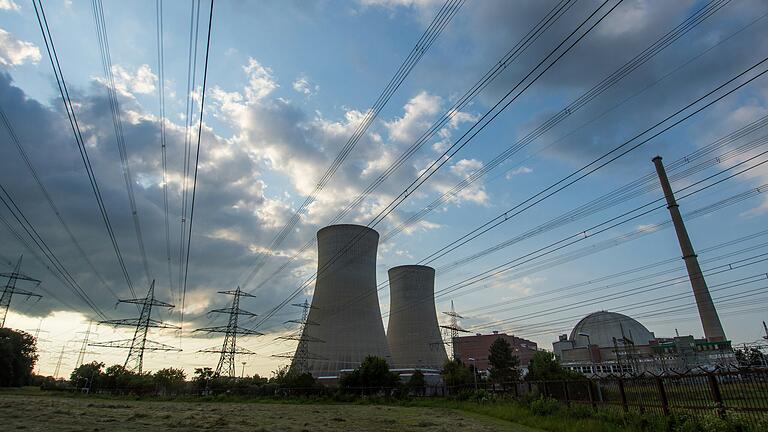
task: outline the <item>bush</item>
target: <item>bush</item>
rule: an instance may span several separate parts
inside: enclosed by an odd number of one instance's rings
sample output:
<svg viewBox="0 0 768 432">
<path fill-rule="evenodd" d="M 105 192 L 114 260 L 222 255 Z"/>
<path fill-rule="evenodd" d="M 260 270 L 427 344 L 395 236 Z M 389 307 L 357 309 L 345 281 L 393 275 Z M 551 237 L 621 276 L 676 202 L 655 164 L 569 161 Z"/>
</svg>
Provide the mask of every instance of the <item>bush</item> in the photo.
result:
<svg viewBox="0 0 768 432">
<path fill-rule="evenodd" d="M 390 390 L 399 386 L 399 376 L 389 371 L 389 366 L 384 358 L 373 356 L 367 356 L 360 365 L 360 366 L 340 379 L 340 387 L 344 390 L 349 392 L 367 394 L 376 394 L 388 389 Z"/>
<path fill-rule="evenodd" d="M 559 412 L 561 408 L 561 404 L 557 400 L 549 398 L 540 397 L 533 400 L 529 403 L 528 407 L 533 414 L 543 416 L 550 416 L 555 414 Z"/>
</svg>

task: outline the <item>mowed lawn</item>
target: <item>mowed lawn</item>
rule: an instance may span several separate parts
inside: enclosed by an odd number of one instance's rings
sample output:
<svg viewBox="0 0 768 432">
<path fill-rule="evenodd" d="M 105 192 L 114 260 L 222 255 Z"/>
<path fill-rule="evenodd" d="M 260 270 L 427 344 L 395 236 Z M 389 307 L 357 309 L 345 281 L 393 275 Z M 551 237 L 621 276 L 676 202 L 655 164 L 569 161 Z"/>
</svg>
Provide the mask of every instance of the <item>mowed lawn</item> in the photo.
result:
<svg viewBox="0 0 768 432">
<path fill-rule="evenodd" d="M 37 396 L 4 393 L 0 395 L 0 429 L 10 431 L 161 431 L 218 430 L 259 432 L 278 431 L 479 431 L 537 432 L 535 429 L 487 417 L 447 409 L 396 407 L 373 405 L 334 405 L 188 402 L 127 401 L 87 397 Z"/>
</svg>

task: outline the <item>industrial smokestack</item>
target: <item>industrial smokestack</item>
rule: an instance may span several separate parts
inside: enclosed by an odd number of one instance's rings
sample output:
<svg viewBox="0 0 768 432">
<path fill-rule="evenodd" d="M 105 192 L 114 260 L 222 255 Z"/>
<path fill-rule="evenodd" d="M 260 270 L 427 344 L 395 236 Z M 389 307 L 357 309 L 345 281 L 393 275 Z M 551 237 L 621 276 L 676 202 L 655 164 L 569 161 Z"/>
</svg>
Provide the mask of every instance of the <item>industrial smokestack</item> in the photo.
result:
<svg viewBox="0 0 768 432">
<path fill-rule="evenodd" d="M 398 368 L 425 368 L 440 369 L 447 359 L 438 324 L 434 298 L 435 271 L 432 267 L 417 265 L 405 265 L 392 268 L 388 271 L 390 290 L 390 311 L 387 336 L 394 366 Z"/>
<path fill-rule="evenodd" d="M 316 325 L 305 325 L 303 337 L 307 342 L 308 371 L 314 376 L 337 376 L 340 369 L 349 369 L 357 367 L 367 355 L 373 355 L 389 359 L 389 350 L 383 326 L 377 293 L 376 272 L 376 259 L 379 234 L 374 230 L 360 225 L 334 225 L 320 229 L 317 234 L 318 246 L 318 274 L 308 320 Z"/>
<path fill-rule="evenodd" d="M 689 277 L 706 339 L 710 341 L 725 341 L 726 337 L 703 275 L 682 218 L 660 156 L 656 156 L 652 159 L 654 163 L 675 229 Z"/>
</svg>

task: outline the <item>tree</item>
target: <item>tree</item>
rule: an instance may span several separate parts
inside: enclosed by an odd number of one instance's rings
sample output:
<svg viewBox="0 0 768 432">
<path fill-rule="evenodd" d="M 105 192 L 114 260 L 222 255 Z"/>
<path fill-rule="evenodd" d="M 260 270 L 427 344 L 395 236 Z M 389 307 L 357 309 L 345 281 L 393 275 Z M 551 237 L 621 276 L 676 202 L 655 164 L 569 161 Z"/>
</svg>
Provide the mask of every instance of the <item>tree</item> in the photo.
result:
<svg viewBox="0 0 768 432">
<path fill-rule="evenodd" d="M 13 330 L 6 328 L 0 328 L 0 387 L 19 386 L 27 385 L 30 383 L 33 367 L 38 358 L 36 351 L 36 341 L 34 337 L 26 332 Z"/>
<path fill-rule="evenodd" d="M 340 381 L 341 387 L 347 390 L 355 391 L 360 391 L 363 393 L 370 393 L 379 392 L 386 389 L 391 389 L 395 387 L 399 384 L 399 375 L 389 371 L 389 366 L 384 358 L 373 356 L 367 356 L 363 361 L 360 366 L 344 377 Z"/>
<path fill-rule="evenodd" d="M 186 375 L 184 370 L 171 367 L 159 370 L 153 374 L 153 380 L 158 392 L 163 395 L 168 394 L 173 394 L 177 393 L 184 388 Z"/>
<path fill-rule="evenodd" d="M 209 383 L 214 375 L 214 371 L 208 367 L 202 368 L 195 368 L 195 376 L 193 379 L 196 388 L 197 388 L 205 393 L 207 393 L 209 387 Z"/>
<path fill-rule="evenodd" d="M 426 380 L 424 374 L 419 370 L 415 370 L 407 383 L 407 386 L 409 390 L 416 394 L 423 395 L 426 390 Z"/>
<path fill-rule="evenodd" d="M 441 373 L 444 383 L 449 387 L 465 386 L 473 382 L 473 376 L 471 370 L 459 360 L 447 360 L 444 365 Z"/>
<path fill-rule="evenodd" d="M 520 375 L 519 366 L 520 362 L 518 357 L 512 354 L 511 346 L 507 340 L 499 336 L 490 347 L 488 358 L 490 365 L 490 379 L 495 383 L 501 384 L 502 388 L 506 388 L 509 383 L 518 380 Z"/>
<path fill-rule="evenodd" d="M 73 371 L 70 376 L 70 382 L 77 388 L 87 388 L 91 391 L 96 391 L 104 382 L 102 369 L 105 365 L 101 362 L 93 361 L 93 362 L 81 365 L 75 369 Z"/>
<path fill-rule="evenodd" d="M 530 381 L 551 380 L 561 380 L 576 379 L 582 376 L 575 372 L 566 369 L 561 366 L 553 353 L 546 351 L 537 351 L 534 355 L 529 364 L 529 371 L 525 379 Z"/>
<path fill-rule="evenodd" d="M 737 349 L 734 354 L 739 365 L 747 367 L 754 366 L 763 366 L 768 364 L 768 360 L 764 354 L 757 348 L 753 347 L 747 349 Z"/>
</svg>

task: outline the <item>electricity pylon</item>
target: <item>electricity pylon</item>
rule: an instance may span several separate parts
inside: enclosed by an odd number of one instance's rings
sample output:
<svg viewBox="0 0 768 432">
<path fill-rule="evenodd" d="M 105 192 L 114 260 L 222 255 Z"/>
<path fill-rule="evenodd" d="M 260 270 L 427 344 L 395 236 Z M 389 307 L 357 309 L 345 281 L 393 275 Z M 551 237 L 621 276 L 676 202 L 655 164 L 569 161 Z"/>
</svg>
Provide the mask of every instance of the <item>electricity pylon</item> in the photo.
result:
<svg viewBox="0 0 768 432">
<path fill-rule="evenodd" d="M 232 295 L 233 299 L 230 307 L 211 310 L 209 313 L 214 313 L 229 314 L 228 325 L 202 328 L 194 330 L 209 333 L 224 333 L 225 335 L 223 343 L 220 349 L 215 347 L 202 350 L 198 352 L 209 353 L 217 353 L 221 355 L 215 371 L 215 375 L 221 375 L 223 370 L 227 376 L 233 378 L 236 376 L 236 367 L 235 358 L 236 354 L 251 355 L 256 353 L 249 350 L 237 347 L 237 335 L 264 335 L 256 330 L 244 328 L 238 326 L 238 319 L 240 315 L 251 317 L 256 317 L 257 315 L 249 311 L 239 308 L 241 297 L 256 297 L 252 295 L 242 291 L 238 285 L 237 290 L 219 291 L 219 294 Z"/>
<path fill-rule="evenodd" d="M 89 320 L 88 325 L 86 332 L 82 332 L 84 335 L 83 339 L 80 341 L 81 345 L 78 355 L 76 363 L 75 368 L 77 368 L 83 364 L 85 354 L 97 354 L 86 350 L 89 344 L 91 333 L 92 321 Z"/>
<path fill-rule="evenodd" d="M 37 297 L 38 301 L 43 296 L 18 288 L 16 285 L 18 280 L 33 282 L 35 287 L 40 285 L 41 281 L 21 273 L 20 270 L 23 254 L 18 260 L 12 272 L 8 273 L 0 273 L 0 277 L 4 277 L 8 279 L 6 284 L 0 297 L 0 328 L 4 327 L 5 322 L 12 298 L 15 295 L 26 296 L 27 300 L 31 297 Z"/>
<path fill-rule="evenodd" d="M 469 333 L 469 331 L 459 326 L 458 320 L 463 318 L 465 318 L 455 311 L 453 299 L 451 302 L 451 310 L 447 312 L 441 312 L 450 317 L 450 321 L 448 325 L 441 325 L 440 327 L 449 331 L 449 342 L 446 343 L 452 346 L 453 361 L 459 359 L 457 343 L 456 342 L 459 336 L 459 333 Z"/>
<path fill-rule="evenodd" d="M 318 325 L 318 323 L 313 321 L 308 320 L 309 311 L 313 308 L 307 300 L 303 303 L 292 304 L 292 306 L 302 308 L 302 314 L 300 319 L 296 320 L 287 320 L 285 324 L 292 323 L 299 324 L 299 328 L 294 332 L 288 335 L 275 338 L 277 339 L 298 341 L 296 351 L 272 355 L 272 357 L 288 358 L 292 359 L 290 370 L 292 373 L 301 374 L 309 372 L 309 360 L 314 359 L 324 359 L 323 357 L 311 355 L 309 351 L 309 342 L 324 343 L 325 341 L 309 335 L 305 331 L 305 327 L 309 325 Z"/>
<path fill-rule="evenodd" d="M 154 291 L 155 281 L 153 280 L 145 298 L 122 299 L 118 302 L 141 305 L 140 317 L 134 318 L 100 321 L 100 324 L 106 324 L 116 326 L 136 327 L 133 338 L 106 342 L 90 343 L 89 345 L 95 347 L 122 348 L 130 350 L 123 367 L 142 374 L 144 351 L 182 351 L 181 349 L 147 339 L 148 328 L 173 329 L 180 329 L 180 327 L 162 322 L 151 318 L 152 307 L 155 306 L 174 309 L 174 305 L 160 301 L 154 298 Z"/>
</svg>

